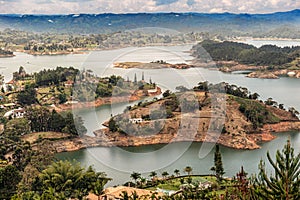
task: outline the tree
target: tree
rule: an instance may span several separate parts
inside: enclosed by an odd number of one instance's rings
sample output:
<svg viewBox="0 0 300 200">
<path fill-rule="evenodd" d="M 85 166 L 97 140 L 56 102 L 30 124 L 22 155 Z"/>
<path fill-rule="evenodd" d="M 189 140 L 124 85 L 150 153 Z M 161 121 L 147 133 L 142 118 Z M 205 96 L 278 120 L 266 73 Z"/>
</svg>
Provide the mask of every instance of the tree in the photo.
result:
<svg viewBox="0 0 300 200">
<path fill-rule="evenodd" d="M 25 118 L 15 118 L 10 120 L 6 123 L 5 128 L 6 136 L 10 137 L 11 138 L 17 137 L 30 133 L 30 125 L 29 121 Z"/>
<path fill-rule="evenodd" d="M 61 193 L 67 198 L 77 198 L 81 199 L 85 196 L 90 192 L 95 190 L 96 183 L 99 182 L 100 185 L 105 185 L 109 179 L 108 179 L 104 173 L 96 173 L 92 167 L 90 167 L 86 170 L 80 166 L 80 164 L 76 162 L 72 163 L 68 161 L 60 161 L 58 162 L 53 162 L 49 167 L 42 171 L 39 177 L 40 182 L 42 191 L 45 191 L 51 188 L 55 189 L 55 193 Z"/>
<path fill-rule="evenodd" d="M 179 176 L 180 174 L 180 170 L 179 169 L 175 169 L 174 172 L 176 176 Z"/>
<path fill-rule="evenodd" d="M 17 96 L 17 99 L 20 104 L 24 106 L 34 104 L 37 102 L 36 95 L 36 91 L 34 87 L 34 85 L 26 85 L 24 91 L 19 92 Z"/>
<path fill-rule="evenodd" d="M 137 84 L 137 76 L 135 72 L 134 79 L 134 84 Z"/>
<path fill-rule="evenodd" d="M 6 167 L 2 168 L 0 168 L 0 197 L 4 199 L 10 199 L 10 198 L 15 192 L 17 188 L 17 185 L 21 179 L 21 175 L 17 168 L 18 167 L 16 167 L 12 165 L 7 165 Z"/>
<path fill-rule="evenodd" d="M 90 180 L 88 181 L 92 182 L 91 187 L 92 185 L 91 190 L 94 194 L 98 195 L 98 200 L 100 200 L 100 195 L 102 195 L 104 191 L 104 187 L 108 180 L 112 180 L 107 178 L 106 179 L 106 174 L 102 172 L 97 172 L 95 173 L 94 169 L 90 166 L 88 169 L 86 174 L 89 174 L 90 178 Z"/>
<path fill-rule="evenodd" d="M 165 180 L 169 174 L 167 171 L 163 171 L 165 172 L 162 172 L 162 175 Z"/>
<path fill-rule="evenodd" d="M 239 171 L 236 175 L 237 183 L 238 192 L 237 190 L 236 193 L 240 193 L 241 199 L 246 199 L 247 196 L 249 196 L 249 181 L 247 177 L 247 173 L 244 170 L 243 166 L 242 165 L 240 172 Z"/>
<path fill-rule="evenodd" d="M 214 157 L 214 166 L 210 169 L 213 171 L 215 171 L 216 177 L 219 183 L 220 182 L 222 181 L 222 176 L 225 174 L 222 161 L 222 156 L 220 152 L 219 145 L 216 145 L 216 147 Z"/>
<path fill-rule="evenodd" d="M 170 90 L 166 90 L 163 94 L 164 99 L 165 98 L 168 97 L 172 94 Z"/>
<path fill-rule="evenodd" d="M 187 166 L 184 168 L 184 172 L 185 172 L 190 176 L 191 173 L 193 169 L 191 168 L 193 167 Z"/>
<path fill-rule="evenodd" d="M 278 199 L 293 200 L 300 199 L 300 177 L 299 179 L 300 171 L 300 153 L 294 156 L 294 149 L 291 147 L 290 140 L 288 140 L 281 153 L 279 150 L 276 153 L 276 162 L 272 159 L 269 152 L 267 154 L 267 158 L 269 162 L 275 171 L 275 175 L 268 175 L 265 168 L 265 164 L 261 159 L 259 166 L 259 174 L 255 179 L 254 186 L 256 194 L 260 197 L 266 199 Z"/>
<path fill-rule="evenodd" d="M 141 177 L 141 174 L 136 172 L 133 172 L 130 176 L 135 182 L 137 186 L 137 183 L 138 179 L 142 178 Z"/>
<path fill-rule="evenodd" d="M 116 122 L 113 118 L 110 118 L 109 123 L 108 121 L 109 126 L 109 130 L 112 132 L 116 132 L 118 130 L 118 126 Z"/>
<path fill-rule="evenodd" d="M 158 174 L 154 171 L 152 171 L 151 173 L 150 171 L 149 178 L 150 176 L 153 182 L 154 179 L 157 175 Z"/>
<path fill-rule="evenodd" d="M 63 104 L 63 103 L 67 102 L 67 95 L 63 92 L 64 93 L 60 93 L 58 96 L 59 102 L 59 104 Z"/>
</svg>

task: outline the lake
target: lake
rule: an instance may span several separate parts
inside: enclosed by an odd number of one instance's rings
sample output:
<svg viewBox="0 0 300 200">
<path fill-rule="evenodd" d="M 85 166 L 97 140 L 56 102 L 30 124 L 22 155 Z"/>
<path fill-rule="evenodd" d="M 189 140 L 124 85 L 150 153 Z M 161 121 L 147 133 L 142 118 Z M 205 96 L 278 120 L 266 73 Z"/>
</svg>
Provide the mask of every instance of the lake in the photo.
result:
<svg viewBox="0 0 300 200">
<path fill-rule="evenodd" d="M 154 69 L 150 70 L 132 69 L 118 69 L 112 68 L 113 62 L 133 61 L 148 62 L 158 60 L 164 60 L 171 63 L 187 62 L 193 58 L 186 52 L 191 48 L 191 44 L 182 46 L 167 46 L 144 47 L 138 48 L 132 47 L 114 50 L 96 51 L 84 54 L 46 56 L 33 56 L 22 53 L 16 53 L 17 57 L 0 59 L 0 71 L 5 77 L 6 81 L 10 80 L 14 71 L 18 70 L 19 66 L 24 66 L 27 72 L 33 72 L 41 70 L 43 68 L 54 68 L 58 66 L 68 67 L 73 66 L 80 69 L 91 69 L 97 76 L 104 76 L 115 74 L 132 79 L 136 73 L 139 80 L 144 72 L 146 81 L 150 79 L 156 83 L 165 90 L 169 89 L 174 91 L 176 86 L 183 85 L 187 87 L 194 87 L 198 82 L 207 80 L 210 82 L 216 83 L 224 81 L 233 84 L 246 87 L 252 92 L 256 92 L 260 94 L 262 100 L 271 97 L 278 102 L 283 103 L 286 107 L 291 106 L 300 111 L 299 99 L 300 101 L 300 95 L 299 91 L 300 79 L 284 78 L 268 80 L 247 78 L 242 74 L 236 74 L 224 73 L 207 69 L 191 68 L 186 70 L 166 69 Z M 214 150 L 200 143 L 178 143 L 174 144 L 146 146 L 142 147 L 120 148 L 115 147 L 109 148 L 104 148 L 100 147 L 87 149 L 75 152 L 62 153 L 56 156 L 60 159 L 76 159 L 84 165 L 93 165 L 98 171 L 105 171 L 108 175 L 114 179 L 109 185 L 121 184 L 128 180 L 132 171 L 143 172 L 144 176 L 147 176 L 149 172 L 154 170 L 160 173 L 166 171 L 173 173 L 174 169 L 178 169 L 182 171 L 184 167 L 188 165 L 192 166 L 194 173 L 210 173 L 210 169 L 213 164 L 213 156 Z M 271 142 L 263 144 L 261 149 L 252 151 L 244 150 L 237 150 L 221 147 L 224 166 L 226 173 L 225 175 L 230 177 L 236 174 L 242 165 L 248 173 L 255 173 L 260 159 L 266 159 L 266 152 L 269 151 L 273 155 L 277 149 L 281 149 L 289 136 L 296 150 L 299 151 L 300 145 L 300 138 L 298 132 L 288 132 L 290 133 L 277 134 L 278 138 Z M 96 108 L 77 111 L 72 111 L 76 114 L 82 116 L 88 129 L 88 134 L 91 136 L 93 131 L 102 127 L 102 123 L 113 115 L 120 113 L 129 105 L 138 102 L 127 102 L 114 105 L 107 105 Z M 204 152 L 208 149 L 208 153 L 204 157 L 199 156 L 199 151 Z"/>
</svg>

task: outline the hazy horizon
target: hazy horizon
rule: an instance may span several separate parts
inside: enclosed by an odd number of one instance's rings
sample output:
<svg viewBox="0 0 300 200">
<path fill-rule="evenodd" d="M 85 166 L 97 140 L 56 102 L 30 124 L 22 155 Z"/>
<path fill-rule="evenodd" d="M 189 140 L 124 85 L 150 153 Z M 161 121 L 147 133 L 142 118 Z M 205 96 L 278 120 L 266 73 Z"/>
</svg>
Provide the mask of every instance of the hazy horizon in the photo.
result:
<svg viewBox="0 0 300 200">
<path fill-rule="evenodd" d="M 300 8 L 300 1 L 290 0 L 254 0 L 252 1 L 244 0 L 196 0 L 126 0 L 122 1 L 106 0 L 0 0 L 0 14 L 25 14 L 32 15 L 30 14 L 43 15 L 58 15 L 81 14 L 102 14 L 107 13 L 120 14 L 143 13 L 168 13 L 172 12 L 179 13 L 187 13 L 191 12 L 200 13 L 223 13 L 242 14 L 246 13 L 251 14 L 263 14 L 279 12 L 286 12 Z"/>
<path fill-rule="evenodd" d="M 300 7 L 296 9 L 281 11 L 272 12 L 260 13 L 251 13 L 243 12 L 239 13 L 229 12 L 192 12 L 194 11 L 186 12 L 176 12 L 168 11 L 162 12 L 164 11 L 158 12 L 130 12 L 116 13 L 112 12 L 98 13 L 89 13 L 85 12 L 79 13 L 48 13 L 50 14 L 46 13 L 0 13 L 0 15 L 21 15 L 19 16 L 26 15 L 42 16 L 57 15 L 96 15 L 113 14 L 117 15 L 136 14 L 190 14 L 188 13 L 195 14 L 227 14 L 240 15 L 244 14 L 257 15 L 262 15 L 278 13 L 283 13 L 295 11 L 300 11 Z"/>
</svg>

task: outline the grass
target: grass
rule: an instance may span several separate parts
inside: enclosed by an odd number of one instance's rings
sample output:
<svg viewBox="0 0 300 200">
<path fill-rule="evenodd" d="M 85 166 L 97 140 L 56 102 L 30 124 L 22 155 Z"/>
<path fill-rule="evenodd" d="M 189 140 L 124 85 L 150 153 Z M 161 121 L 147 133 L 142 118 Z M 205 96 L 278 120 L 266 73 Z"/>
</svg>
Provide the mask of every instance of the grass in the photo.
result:
<svg viewBox="0 0 300 200">
<path fill-rule="evenodd" d="M 188 177 L 180 177 L 176 178 L 163 181 L 163 183 L 159 183 L 159 184 L 153 187 L 148 188 L 146 189 L 152 190 L 156 190 L 156 188 L 158 188 L 166 190 L 171 190 L 175 191 L 180 190 L 180 186 L 182 185 L 180 181 L 182 179 L 184 179 L 184 184 L 186 184 L 188 179 Z M 208 181 L 214 183 L 216 183 L 216 178 L 213 176 L 191 176 L 192 180 L 192 183 L 203 182 L 201 183 Z"/>
<path fill-rule="evenodd" d="M 171 190 L 176 191 L 180 189 L 180 185 L 174 185 L 176 184 L 172 185 L 168 184 L 167 183 L 165 184 L 161 184 L 157 186 L 158 188 L 166 190 Z"/>
<path fill-rule="evenodd" d="M 57 96 L 61 93 L 57 88 L 56 86 L 51 86 L 47 87 L 40 87 L 38 90 L 37 94 L 37 98 L 39 102 L 45 105 L 49 105 L 54 103 L 57 99 Z M 66 93 L 67 97 L 67 99 L 70 95 L 71 91 L 72 90 L 68 88 L 64 88 L 64 92 Z M 53 100 L 51 100 L 52 97 L 56 98 Z M 43 100 L 43 98 L 46 98 L 46 100 Z"/>
<path fill-rule="evenodd" d="M 22 140 L 27 141 L 31 143 L 32 143 L 36 142 L 39 138 L 48 139 L 59 139 L 66 138 L 70 136 L 70 134 L 54 132 L 35 132 L 37 133 L 33 133 L 27 134 L 23 136 L 22 135 Z"/>
</svg>

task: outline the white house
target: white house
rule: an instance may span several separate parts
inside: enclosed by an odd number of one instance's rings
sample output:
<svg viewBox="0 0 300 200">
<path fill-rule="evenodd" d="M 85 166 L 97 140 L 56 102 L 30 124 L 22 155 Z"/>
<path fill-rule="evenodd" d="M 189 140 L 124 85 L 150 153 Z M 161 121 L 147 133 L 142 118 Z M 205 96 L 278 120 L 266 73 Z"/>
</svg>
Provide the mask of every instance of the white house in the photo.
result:
<svg viewBox="0 0 300 200">
<path fill-rule="evenodd" d="M 135 124 L 143 122 L 143 119 L 141 118 L 132 118 L 128 120 L 132 123 L 136 123 Z"/>
<path fill-rule="evenodd" d="M 4 117 L 9 118 L 9 117 L 16 118 L 23 118 L 25 113 L 25 109 L 21 108 L 17 108 L 19 109 L 14 109 L 9 111 L 4 114 Z"/>
</svg>

